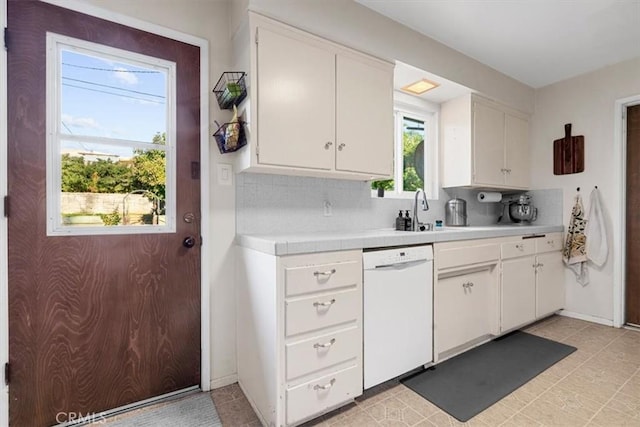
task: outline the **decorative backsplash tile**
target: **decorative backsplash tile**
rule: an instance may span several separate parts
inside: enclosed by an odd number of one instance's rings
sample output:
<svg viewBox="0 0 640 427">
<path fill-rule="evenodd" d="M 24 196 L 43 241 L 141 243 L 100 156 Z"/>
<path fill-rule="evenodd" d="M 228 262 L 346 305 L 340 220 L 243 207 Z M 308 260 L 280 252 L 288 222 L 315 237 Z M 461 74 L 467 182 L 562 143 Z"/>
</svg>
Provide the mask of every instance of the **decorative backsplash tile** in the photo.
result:
<svg viewBox="0 0 640 427">
<path fill-rule="evenodd" d="M 236 229 L 238 234 L 260 234 L 358 230 L 393 228 L 399 210 L 413 210 L 413 199 L 372 198 L 369 182 L 262 174 L 243 173 L 236 175 Z M 430 209 L 426 212 L 419 211 L 419 221 L 426 222 L 444 221 L 444 205 L 449 198 L 458 197 L 466 200 L 470 226 L 488 225 L 495 224 L 502 209 L 502 203 L 479 203 L 476 198 L 478 190 L 460 189 L 440 190 L 439 200 L 429 200 Z M 562 224 L 562 190 L 534 190 L 529 192 L 539 210 L 537 224 Z M 330 204 L 331 216 L 325 216 L 325 201 Z"/>
</svg>

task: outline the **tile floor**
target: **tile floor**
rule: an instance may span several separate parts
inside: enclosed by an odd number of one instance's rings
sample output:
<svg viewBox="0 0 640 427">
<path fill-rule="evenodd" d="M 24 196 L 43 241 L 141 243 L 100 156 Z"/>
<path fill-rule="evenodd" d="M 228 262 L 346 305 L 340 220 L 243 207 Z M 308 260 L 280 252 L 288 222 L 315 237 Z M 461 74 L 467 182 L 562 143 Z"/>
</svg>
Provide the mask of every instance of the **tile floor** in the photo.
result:
<svg viewBox="0 0 640 427">
<path fill-rule="evenodd" d="M 401 384 L 386 383 L 358 398 L 356 402 L 309 422 L 304 426 L 418 426 L 422 427 L 443 426 L 504 426 L 515 427 L 538 426 L 600 426 L 604 427 L 631 426 L 640 427 L 640 332 L 622 329 L 616 329 L 566 317 L 554 316 L 525 329 L 527 332 L 575 346 L 578 350 L 537 377 L 463 425 Z M 237 384 L 212 391 L 211 395 L 224 426 L 260 426 L 260 422 Z"/>
</svg>

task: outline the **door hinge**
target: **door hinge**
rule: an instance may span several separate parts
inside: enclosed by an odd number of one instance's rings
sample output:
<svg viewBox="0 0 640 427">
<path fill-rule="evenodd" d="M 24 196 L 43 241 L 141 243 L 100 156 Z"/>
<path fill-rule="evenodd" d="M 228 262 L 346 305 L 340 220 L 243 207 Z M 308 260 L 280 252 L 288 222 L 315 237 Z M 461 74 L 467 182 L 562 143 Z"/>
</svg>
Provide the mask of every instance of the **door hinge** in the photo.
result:
<svg viewBox="0 0 640 427">
<path fill-rule="evenodd" d="M 256 28 L 255 39 L 255 44 L 257 45 L 259 40 L 258 29 L 259 28 Z"/>
<path fill-rule="evenodd" d="M 5 364 L 4 373 L 5 381 L 5 385 L 9 385 L 10 381 L 10 363 L 8 362 L 6 363 Z"/>
<path fill-rule="evenodd" d="M 256 158 L 259 162 L 259 152 L 260 154 L 259 146 L 260 145 L 256 144 Z"/>
<path fill-rule="evenodd" d="M 8 195 L 5 195 L 4 198 L 3 207 L 3 211 L 4 217 L 9 217 L 9 214 L 10 200 Z"/>
<path fill-rule="evenodd" d="M 4 30 L 4 44 L 5 50 L 7 50 L 8 52 L 9 44 L 9 32 L 7 27 L 5 27 Z"/>
</svg>

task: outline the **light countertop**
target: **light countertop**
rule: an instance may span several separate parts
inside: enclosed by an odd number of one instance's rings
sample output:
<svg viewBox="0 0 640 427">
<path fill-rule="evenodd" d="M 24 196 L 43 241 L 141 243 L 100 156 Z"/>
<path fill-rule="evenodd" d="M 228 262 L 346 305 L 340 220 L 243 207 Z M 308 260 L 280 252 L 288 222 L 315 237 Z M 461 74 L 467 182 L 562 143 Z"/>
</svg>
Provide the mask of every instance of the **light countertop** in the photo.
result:
<svg viewBox="0 0 640 427">
<path fill-rule="evenodd" d="M 562 232 L 565 228 L 561 225 L 498 225 L 492 226 L 446 227 L 441 230 L 417 232 L 396 231 L 392 229 L 367 230 L 280 234 L 266 234 L 236 235 L 236 243 L 240 246 L 275 255 L 285 255 L 322 252 L 355 249 L 364 249 L 399 246 L 440 242 L 511 236 L 518 235 L 534 235 L 555 232 Z"/>
</svg>

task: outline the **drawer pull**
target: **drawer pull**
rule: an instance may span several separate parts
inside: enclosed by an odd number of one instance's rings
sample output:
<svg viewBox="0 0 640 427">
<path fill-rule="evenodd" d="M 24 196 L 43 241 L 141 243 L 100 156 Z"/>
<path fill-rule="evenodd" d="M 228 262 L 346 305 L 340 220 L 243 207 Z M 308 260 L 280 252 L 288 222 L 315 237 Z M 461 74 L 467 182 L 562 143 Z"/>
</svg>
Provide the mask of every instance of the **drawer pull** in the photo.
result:
<svg viewBox="0 0 640 427">
<path fill-rule="evenodd" d="M 316 277 L 323 276 L 330 276 L 336 273 L 336 269 L 335 268 L 328 271 L 320 272 L 321 271 L 316 271 L 312 274 Z"/>
<path fill-rule="evenodd" d="M 472 282 L 466 282 L 462 284 L 463 289 L 464 288 L 468 288 L 467 289 L 474 286 L 474 283 Z"/>
<path fill-rule="evenodd" d="M 336 341 L 335 337 L 328 342 L 323 344 L 317 343 L 312 346 L 316 349 L 323 348 L 327 348 L 332 346 Z"/>
<path fill-rule="evenodd" d="M 554 240 L 551 240 L 547 241 L 547 244 L 552 245 L 554 244 Z"/>
<path fill-rule="evenodd" d="M 521 251 L 525 249 L 524 248 L 523 245 L 519 244 L 516 244 L 515 247 Z"/>
<path fill-rule="evenodd" d="M 335 303 L 336 301 L 336 299 L 334 298 L 329 301 L 321 302 L 314 302 L 313 305 L 315 307 L 329 307 Z"/>
<path fill-rule="evenodd" d="M 314 390 L 326 390 L 331 388 L 334 384 L 336 380 L 333 377 L 330 382 L 324 385 L 316 385 L 314 386 Z"/>
</svg>

